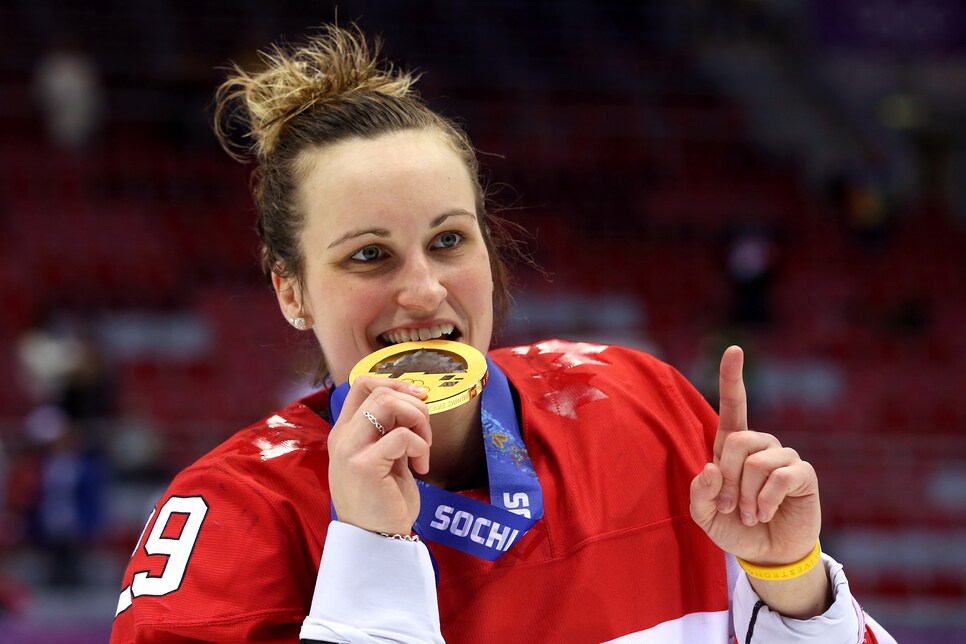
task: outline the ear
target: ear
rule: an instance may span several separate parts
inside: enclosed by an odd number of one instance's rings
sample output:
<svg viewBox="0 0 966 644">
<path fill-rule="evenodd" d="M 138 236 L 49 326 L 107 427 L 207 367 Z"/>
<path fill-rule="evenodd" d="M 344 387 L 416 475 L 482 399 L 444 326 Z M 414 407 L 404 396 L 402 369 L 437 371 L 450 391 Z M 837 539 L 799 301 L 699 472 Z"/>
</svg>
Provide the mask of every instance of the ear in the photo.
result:
<svg viewBox="0 0 966 644">
<path fill-rule="evenodd" d="M 303 305 L 304 301 L 298 280 L 293 277 L 283 277 L 273 272 L 271 276 L 273 286 L 275 290 L 280 309 L 285 319 L 291 323 L 294 318 L 301 317 L 306 318 L 307 328 L 311 325 L 311 320 Z"/>
</svg>

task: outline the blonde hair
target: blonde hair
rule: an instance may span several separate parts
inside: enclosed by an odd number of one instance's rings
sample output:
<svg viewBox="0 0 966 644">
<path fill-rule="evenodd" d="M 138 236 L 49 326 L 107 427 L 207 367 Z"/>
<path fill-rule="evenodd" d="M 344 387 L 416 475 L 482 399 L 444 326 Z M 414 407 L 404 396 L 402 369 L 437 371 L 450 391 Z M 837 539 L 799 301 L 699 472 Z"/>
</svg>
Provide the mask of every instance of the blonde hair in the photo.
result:
<svg viewBox="0 0 966 644">
<path fill-rule="evenodd" d="M 301 280 L 304 261 L 299 236 L 305 221 L 297 200 L 301 153 L 354 137 L 370 138 L 405 130 L 434 130 L 440 132 L 466 165 L 474 185 L 478 221 L 489 253 L 494 285 L 494 311 L 496 320 L 501 323 L 509 304 L 508 271 L 500 251 L 514 249 L 514 243 L 501 224 L 487 214 L 476 154 L 465 132 L 453 122 L 428 108 L 414 88 L 418 76 L 379 59 L 381 44 L 378 39 L 370 49 L 363 32 L 355 25 L 345 28 L 328 24 L 301 46 L 288 49 L 275 45 L 268 52 L 260 52 L 261 69 L 249 72 L 235 65 L 216 93 L 215 133 L 223 148 L 236 160 L 255 163 L 252 189 L 257 212 L 257 229 L 261 242 L 261 263 L 263 272 Z M 324 363 L 317 374 L 320 380 L 327 374 Z"/>
<path fill-rule="evenodd" d="M 413 86 L 418 77 L 406 71 L 397 71 L 390 62 L 380 68 L 378 58 L 382 43 L 377 40 L 371 50 L 361 31 L 355 26 L 350 30 L 329 26 L 323 27 L 322 35 L 311 39 L 301 47 L 288 51 L 274 44 L 269 52 L 258 52 L 264 68 L 252 74 L 234 65 L 234 74 L 221 85 L 216 94 L 217 111 L 222 111 L 238 99 L 242 100 L 247 111 L 249 131 L 246 135 L 252 142 L 240 150 L 238 145 L 231 142 L 224 129 L 225 122 L 217 115 L 215 123 L 216 134 L 228 153 L 237 160 L 243 161 L 252 156 L 261 161 L 268 159 L 278 146 L 286 125 L 303 113 L 322 110 L 358 93 L 376 93 L 419 101 Z"/>
</svg>

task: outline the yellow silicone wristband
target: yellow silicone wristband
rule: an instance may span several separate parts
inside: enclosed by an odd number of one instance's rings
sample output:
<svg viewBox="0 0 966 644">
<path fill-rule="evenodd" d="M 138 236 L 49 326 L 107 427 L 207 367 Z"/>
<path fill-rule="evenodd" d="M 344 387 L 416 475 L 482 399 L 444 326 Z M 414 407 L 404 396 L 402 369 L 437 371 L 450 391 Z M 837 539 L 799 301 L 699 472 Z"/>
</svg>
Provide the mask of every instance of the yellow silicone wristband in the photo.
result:
<svg viewBox="0 0 966 644">
<path fill-rule="evenodd" d="M 817 565 L 821 559 L 821 551 L 820 542 L 816 542 L 815 548 L 802 559 L 787 565 L 770 567 L 754 565 L 740 558 L 736 557 L 739 564 L 748 575 L 762 580 L 775 581 L 792 579 L 804 575 Z"/>
</svg>

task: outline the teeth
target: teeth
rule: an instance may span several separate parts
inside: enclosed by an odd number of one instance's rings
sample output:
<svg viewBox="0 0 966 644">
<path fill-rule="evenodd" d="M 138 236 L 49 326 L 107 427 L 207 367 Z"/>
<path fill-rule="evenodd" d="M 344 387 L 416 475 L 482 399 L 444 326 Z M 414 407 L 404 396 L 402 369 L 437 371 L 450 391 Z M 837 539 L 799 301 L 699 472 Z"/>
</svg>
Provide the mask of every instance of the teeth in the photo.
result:
<svg viewBox="0 0 966 644">
<path fill-rule="evenodd" d="M 454 325 L 447 323 L 435 325 L 428 328 L 412 329 L 404 329 L 387 332 L 382 335 L 382 339 L 388 344 L 397 344 L 402 342 L 423 340 L 436 339 L 453 333 L 455 329 Z"/>
</svg>

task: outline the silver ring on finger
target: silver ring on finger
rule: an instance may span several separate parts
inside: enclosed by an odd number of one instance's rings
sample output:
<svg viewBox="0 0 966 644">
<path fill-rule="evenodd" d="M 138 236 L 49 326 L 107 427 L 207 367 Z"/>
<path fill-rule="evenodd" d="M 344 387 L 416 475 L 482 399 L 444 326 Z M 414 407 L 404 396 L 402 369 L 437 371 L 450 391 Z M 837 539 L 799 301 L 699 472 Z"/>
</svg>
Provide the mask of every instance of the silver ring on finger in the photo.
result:
<svg viewBox="0 0 966 644">
<path fill-rule="evenodd" d="M 381 436 L 385 434 L 385 427 L 369 412 L 364 410 L 363 413 L 364 417 L 376 428 Z"/>
</svg>

